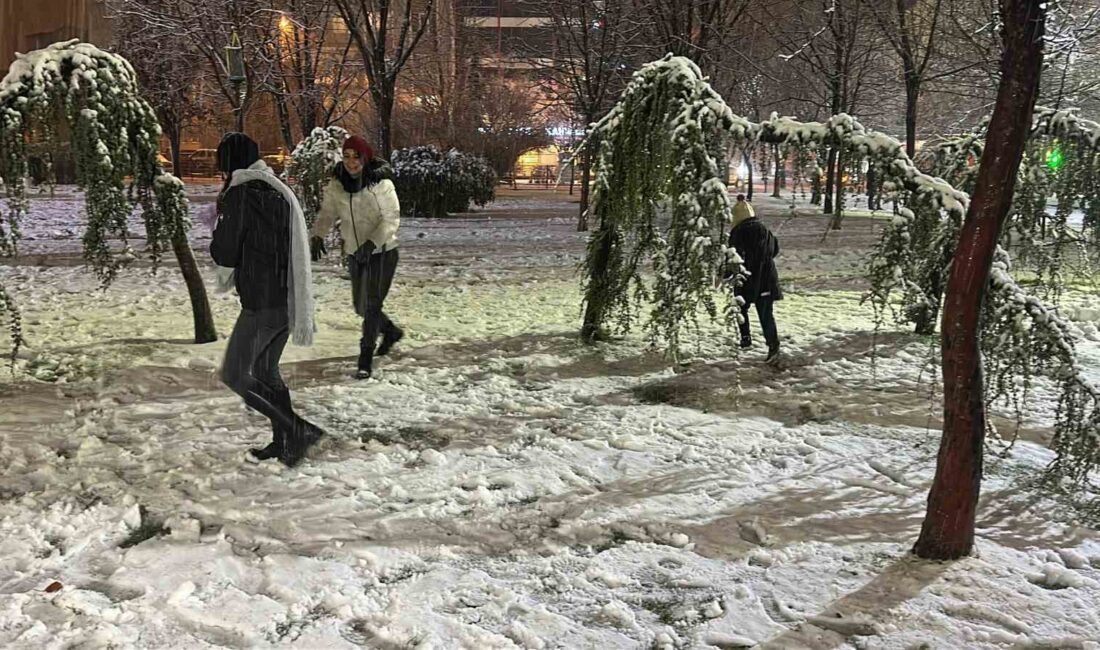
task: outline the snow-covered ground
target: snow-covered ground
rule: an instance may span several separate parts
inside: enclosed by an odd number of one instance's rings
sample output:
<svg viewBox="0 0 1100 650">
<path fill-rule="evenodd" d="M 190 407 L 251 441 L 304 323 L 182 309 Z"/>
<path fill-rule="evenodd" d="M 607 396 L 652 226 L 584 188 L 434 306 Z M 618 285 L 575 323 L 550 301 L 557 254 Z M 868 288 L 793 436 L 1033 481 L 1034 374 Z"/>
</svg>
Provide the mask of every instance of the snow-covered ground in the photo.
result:
<svg viewBox="0 0 1100 650">
<path fill-rule="evenodd" d="M 320 330 L 314 348 L 288 348 L 282 367 L 299 410 L 331 433 L 298 469 L 246 462 L 244 450 L 270 436 L 263 422 L 217 381 L 215 371 L 226 342 L 192 346 L 187 295 L 174 268 L 131 267 L 105 293 L 79 265 L 79 196 L 36 200 L 18 265 L 0 266 L 0 279 L 24 309 L 29 347 L 0 384 L 0 647 L 596 648 L 1100 648 L 1100 536 L 1069 505 L 1044 496 L 1028 483 L 1051 457 L 1044 448 L 1054 405 L 1040 384 L 1016 447 L 987 461 L 976 557 L 946 564 L 917 561 L 907 554 L 919 527 L 937 450 L 939 409 L 929 341 L 898 331 L 874 332 L 869 308 L 860 304 L 862 264 L 884 221 L 855 216 L 822 243 L 825 221 L 762 198 L 757 204 L 785 245 L 780 267 L 788 296 L 776 309 L 788 359 L 781 370 L 763 365 L 761 348 L 735 358 L 729 333 L 708 325 L 690 345 L 691 359 L 673 367 L 634 336 L 592 348 L 576 341 L 581 305 L 576 267 L 585 248 L 566 197 L 544 191 L 509 197 L 470 218 L 403 223 L 401 265 L 387 309 L 409 334 L 370 382 L 350 380 L 358 334 L 347 281 L 333 258 L 315 266 Z M 1073 296 L 1085 359 L 1100 376 L 1100 299 Z M 211 294 L 220 332 L 227 335 L 238 310 L 233 295 Z M 195 247 L 204 263 L 208 232 L 196 225 Z M 997 423 L 1007 431 L 1012 414 L 1001 410 Z M 196 211 L 212 196 L 197 192 Z"/>
</svg>

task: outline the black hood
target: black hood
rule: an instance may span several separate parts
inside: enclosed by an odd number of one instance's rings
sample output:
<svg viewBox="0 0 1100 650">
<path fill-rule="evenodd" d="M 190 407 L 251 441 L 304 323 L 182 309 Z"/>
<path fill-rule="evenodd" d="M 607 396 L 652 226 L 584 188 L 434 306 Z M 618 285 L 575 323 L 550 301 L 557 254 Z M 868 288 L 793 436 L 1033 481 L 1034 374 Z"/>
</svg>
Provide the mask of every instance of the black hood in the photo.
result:
<svg viewBox="0 0 1100 650">
<path fill-rule="evenodd" d="M 257 143 L 243 133 L 232 132 L 225 135 L 217 149 L 217 162 L 218 170 L 230 174 L 240 169 L 246 169 L 260 159 L 259 149 Z"/>
</svg>

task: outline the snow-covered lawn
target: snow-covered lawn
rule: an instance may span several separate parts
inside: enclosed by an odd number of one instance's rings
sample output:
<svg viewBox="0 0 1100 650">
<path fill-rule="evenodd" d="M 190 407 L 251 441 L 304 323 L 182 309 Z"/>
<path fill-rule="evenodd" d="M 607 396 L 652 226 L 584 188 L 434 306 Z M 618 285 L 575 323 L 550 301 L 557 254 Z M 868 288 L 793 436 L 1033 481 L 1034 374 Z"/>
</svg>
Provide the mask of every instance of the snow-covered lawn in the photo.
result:
<svg viewBox="0 0 1100 650">
<path fill-rule="evenodd" d="M 764 366 L 759 347 L 736 359 L 729 334 L 709 325 L 689 348 L 693 358 L 673 367 L 634 336 L 590 349 L 576 341 L 581 299 L 576 268 L 585 247 L 567 198 L 544 191 L 510 196 L 471 218 L 404 223 L 401 266 L 387 310 L 409 333 L 373 381 L 350 380 L 358 334 L 347 282 L 334 259 L 316 266 L 320 329 L 315 348 L 288 348 L 283 367 L 299 410 L 331 433 L 298 469 L 246 462 L 244 450 L 270 436 L 263 422 L 217 381 L 215 371 L 226 342 L 192 346 L 186 293 L 175 269 L 131 268 L 105 293 L 79 266 L 78 196 L 36 201 L 19 266 L 0 266 L 0 279 L 22 305 L 30 345 L 17 364 L 20 374 L 0 373 L 0 647 L 594 648 L 1100 648 L 1100 535 L 1066 504 L 1045 497 L 1028 483 L 1051 456 L 1037 443 L 1047 438 L 1054 404 L 1041 384 L 1017 444 L 1004 459 L 990 455 L 979 517 L 978 556 L 950 564 L 919 562 L 907 554 L 919 528 L 937 449 L 939 411 L 929 341 L 898 331 L 874 332 L 869 308 L 860 304 L 862 263 L 882 221 L 855 218 L 821 244 L 824 218 L 786 215 L 782 202 L 757 201 L 785 246 L 779 268 L 789 295 L 776 309 L 788 357 L 782 370 Z M 1100 376 L 1100 347 L 1095 342 L 1100 300 L 1077 296 L 1073 311 L 1085 336 L 1081 352 Z M 238 310 L 234 296 L 213 294 L 219 330 L 227 335 Z M 194 245 L 204 263 L 208 234 L 197 225 Z M 1007 433 L 1012 415 L 1004 410 L 997 421 Z"/>
</svg>

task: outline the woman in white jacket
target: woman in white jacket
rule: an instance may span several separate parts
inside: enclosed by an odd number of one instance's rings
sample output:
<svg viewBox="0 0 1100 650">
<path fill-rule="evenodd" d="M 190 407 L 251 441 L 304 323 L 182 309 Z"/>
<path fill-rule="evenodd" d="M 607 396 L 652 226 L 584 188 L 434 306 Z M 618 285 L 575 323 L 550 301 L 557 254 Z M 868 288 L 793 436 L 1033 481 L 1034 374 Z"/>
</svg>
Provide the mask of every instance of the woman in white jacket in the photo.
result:
<svg viewBox="0 0 1100 650">
<path fill-rule="evenodd" d="M 324 190 L 322 204 L 311 232 L 312 257 L 316 261 L 325 251 L 323 239 L 338 222 L 343 242 L 343 252 L 347 257 L 351 277 L 354 308 L 363 320 L 356 377 L 363 380 L 371 376 L 373 356 L 386 354 L 405 334 L 384 313 L 383 304 L 390 288 L 398 260 L 398 230 L 400 222 L 400 208 L 390 166 L 383 160 L 374 156 L 374 151 L 362 137 L 352 135 L 343 144 L 343 162 L 336 165 L 332 178 Z M 383 336 L 381 344 L 375 349 L 379 333 Z"/>
</svg>

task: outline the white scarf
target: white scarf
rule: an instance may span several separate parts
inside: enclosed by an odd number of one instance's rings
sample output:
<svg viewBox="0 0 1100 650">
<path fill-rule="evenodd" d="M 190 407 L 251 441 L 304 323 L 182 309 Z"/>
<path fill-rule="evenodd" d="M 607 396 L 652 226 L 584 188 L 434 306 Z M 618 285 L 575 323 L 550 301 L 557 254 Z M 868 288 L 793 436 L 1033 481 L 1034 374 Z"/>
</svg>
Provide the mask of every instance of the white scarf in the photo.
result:
<svg viewBox="0 0 1100 650">
<path fill-rule="evenodd" d="M 229 188 L 255 180 L 263 181 L 278 191 L 290 205 L 290 255 L 288 273 L 288 311 L 291 339 L 296 345 L 305 346 L 312 345 L 315 328 L 310 254 L 304 213 L 294 192 L 274 174 L 262 159 L 252 164 L 248 169 L 240 169 L 233 172 Z"/>
</svg>

